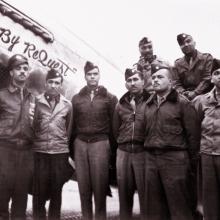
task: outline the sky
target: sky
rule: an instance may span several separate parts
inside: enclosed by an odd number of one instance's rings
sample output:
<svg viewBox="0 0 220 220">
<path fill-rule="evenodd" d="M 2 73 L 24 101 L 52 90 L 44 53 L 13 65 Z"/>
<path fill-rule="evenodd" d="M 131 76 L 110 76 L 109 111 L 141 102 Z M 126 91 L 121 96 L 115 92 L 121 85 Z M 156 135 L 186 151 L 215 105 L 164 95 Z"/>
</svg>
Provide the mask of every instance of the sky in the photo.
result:
<svg viewBox="0 0 220 220">
<path fill-rule="evenodd" d="M 220 37 L 220 16 L 219 9 L 220 4 L 219 0 L 64 0 L 60 1 L 56 0 L 4 0 L 50 30 L 51 26 L 56 33 L 67 38 L 79 39 L 88 46 L 93 49 L 98 56 L 104 57 L 108 62 L 113 65 L 116 69 L 109 68 L 109 65 L 105 65 L 101 70 L 101 78 L 100 83 L 108 88 L 109 91 L 115 94 L 120 98 L 126 90 L 124 83 L 124 75 L 125 69 L 130 67 L 139 60 L 138 42 L 145 36 L 152 40 L 154 52 L 160 58 L 173 64 L 176 59 L 183 56 L 176 39 L 176 36 L 181 33 L 191 34 L 196 42 L 196 46 L 199 51 L 211 53 L 214 57 L 220 59 L 220 47 L 219 43 Z M 76 74 L 77 82 L 76 91 L 78 91 L 85 83 L 83 74 Z M 85 58 L 96 62 L 98 60 L 91 60 L 91 56 L 82 48 L 80 43 L 78 54 L 85 52 L 88 57 Z M 71 46 L 74 50 L 74 45 Z"/>
<path fill-rule="evenodd" d="M 174 60 L 182 56 L 182 54 L 176 40 L 177 34 L 184 32 L 192 35 L 196 41 L 197 49 L 203 52 L 208 52 L 217 58 L 220 58 L 220 48 L 219 44 L 220 34 L 220 21 L 219 6 L 220 4 L 218 0 L 144 0 L 64 0 L 60 1 L 56 0 L 7 0 L 7 2 L 14 6 L 44 25 L 50 23 L 62 25 L 69 31 L 84 41 L 101 54 L 113 63 L 123 72 L 125 68 L 129 67 L 138 60 L 139 54 L 138 47 L 138 43 L 141 38 L 146 36 L 152 40 L 155 54 L 173 64 Z"/>
</svg>

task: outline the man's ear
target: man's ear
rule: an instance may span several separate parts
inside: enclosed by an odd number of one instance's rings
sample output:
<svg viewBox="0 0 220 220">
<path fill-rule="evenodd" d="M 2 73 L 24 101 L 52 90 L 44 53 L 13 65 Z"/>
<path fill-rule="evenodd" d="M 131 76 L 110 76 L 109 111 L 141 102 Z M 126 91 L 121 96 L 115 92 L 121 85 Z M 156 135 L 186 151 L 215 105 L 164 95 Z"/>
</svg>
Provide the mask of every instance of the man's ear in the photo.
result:
<svg viewBox="0 0 220 220">
<path fill-rule="evenodd" d="M 9 71 L 9 72 L 9 73 L 12 78 L 13 74 L 12 70 Z"/>
<path fill-rule="evenodd" d="M 125 81 L 125 86 L 128 91 L 129 89 L 129 88 L 126 82 Z"/>
</svg>

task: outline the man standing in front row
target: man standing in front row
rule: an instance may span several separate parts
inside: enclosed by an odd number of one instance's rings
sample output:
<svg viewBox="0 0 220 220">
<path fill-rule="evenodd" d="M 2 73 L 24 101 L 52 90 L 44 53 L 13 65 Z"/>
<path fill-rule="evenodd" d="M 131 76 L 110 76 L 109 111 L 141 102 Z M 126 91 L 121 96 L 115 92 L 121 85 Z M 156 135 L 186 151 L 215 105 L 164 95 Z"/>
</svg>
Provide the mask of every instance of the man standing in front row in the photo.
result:
<svg viewBox="0 0 220 220">
<path fill-rule="evenodd" d="M 33 133 L 29 116 L 30 104 L 34 98 L 32 94 L 28 90 L 25 85 L 29 75 L 29 66 L 28 61 L 23 55 L 17 54 L 11 57 L 8 62 L 8 68 L 11 78 L 8 88 L 0 89 L 0 220 L 9 220 L 9 202 L 11 198 L 11 220 L 22 220 L 26 218 L 27 197 L 33 172 L 33 164 L 32 145 Z"/>
<path fill-rule="evenodd" d="M 76 166 L 76 173 L 80 196 L 83 219 L 85 220 L 89 220 L 93 219 L 93 212 L 92 197 L 94 193 L 95 209 L 95 220 L 106 220 L 106 198 L 109 180 L 109 162 L 111 150 L 109 141 L 112 131 L 112 120 L 115 107 L 117 100 L 116 96 L 112 95 L 103 86 L 99 86 L 100 73 L 98 67 L 91 62 L 87 61 L 84 67 L 85 77 L 87 84 L 79 93 L 74 96 L 72 100 L 73 110 L 73 121 L 72 138 L 74 149 L 73 148 L 74 155 L 72 155 Z"/>
<path fill-rule="evenodd" d="M 48 198 L 50 200 L 48 218 L 50 220 L 60 220 L 62 195 L 62 188 L 65 182 L 71 177 L 72 169 L 68 163 L 69 151 L 69 133 L 71 126 L 72 107 L 71 102 L 67 100 L 64 96 L 59 93 L 62 86 L 63 76 L 54 69 L 48 71 L 46 78 L 46 92 L 39 96 L 36 100 L 35 115 L 34 113 L 33 126 L 35 135 L 34 142 L 34 178 L 33 201 L 33 215 L 36 220 L 46 220 L 46 211 L 45 204 Z"/>
<path fill-rule="evenodd" d="M 169 67 L 165 65 L 152 65 L 152 83 L 155 93 L 147 101 L 145 112 L 145 141 L 144 145 L 146 152 L 146 183 L 145 187 L 146 211 L 146 216 L 148 220 L 164 220 L 168 219 L 177 220 L 192 220 L 194 209 L 189 187 L 189 172 L 191 160 L 195 160 L 199 149 L 199 141 L 197 116 L 195 110 L 190 104 L 188 100 L 171 87 L 171 73 Z"/>
<path fill-rule="evenodd" d="M 184 33 L 177 35 L 177 40 L 180 47 L 185 57 L 180 58 L 175 61 L 174 70 L 175 75 L 174 79 L 174 86 L 176 90 L 185 96 L 190 100 L 201 94 L 203 94 L 209 91 L 211 87 L 211 77 L 212 61 L 213 59 L 210 53 L 202 53 L 195 49 L 196 44 L 192 36 Z"/>
<path fill-rule="evenodd" d="M 113 123 L 114 133 L 118 143 L 117 158 L 117 180 L 119 193 L 120 211 L 120 220 L 128 220 L 132 219 L 133 198 L 135 190 L 137 189 L 139 197 L 140 211 L 141 215 L 141 219 L 144 219 L 144 212 L 145 208 L 144 204 L 145 166 L 144 137 L 144 113 L 145 103 L 150 95 L 144 88 L 144 78 L 143 73 L 136 70 L 126 69 L 125 73 L 126 87 L 129 91 L 123 95 L 116 107 L 114 115 L 114 119 Z"/>
</svg>

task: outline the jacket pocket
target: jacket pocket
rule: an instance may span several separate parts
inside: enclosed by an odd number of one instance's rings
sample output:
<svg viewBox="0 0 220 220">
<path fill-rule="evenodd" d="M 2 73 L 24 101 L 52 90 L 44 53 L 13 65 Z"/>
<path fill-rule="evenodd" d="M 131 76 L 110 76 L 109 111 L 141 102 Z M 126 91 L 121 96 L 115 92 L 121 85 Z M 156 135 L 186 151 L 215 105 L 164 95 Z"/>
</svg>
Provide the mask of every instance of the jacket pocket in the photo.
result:
<svg viewBox="0 0 220 220">
<path fill-rule="evenodd" d="M 9 117 L 4 117 L 4 120 L 2 117 L 0 120 L 0 135 L 7 135 L 11 134 L 13 128 L 14 122 L 13 118 Z"/>
<path fill-rule="evenodd" d="M 176 134 L 181 134 L 182 130 L 183 129 L 179 126 L 173 125 L 163 125 L 163 130 L 165 133 Z"/>
</svg>

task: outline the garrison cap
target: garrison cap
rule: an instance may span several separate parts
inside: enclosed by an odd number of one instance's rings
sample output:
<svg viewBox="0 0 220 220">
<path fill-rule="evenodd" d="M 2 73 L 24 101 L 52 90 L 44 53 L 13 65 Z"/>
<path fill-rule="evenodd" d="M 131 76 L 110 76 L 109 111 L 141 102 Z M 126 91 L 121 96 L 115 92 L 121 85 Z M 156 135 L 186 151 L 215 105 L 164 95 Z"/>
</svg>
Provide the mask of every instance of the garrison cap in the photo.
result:
<svg viewBox="0 0 220 220">
<path fill-rule="evenodd" d="M 134 68 L 135 69 L 127 68 L 125 71 L 125 80 L 127 81 L 128 78 L 136 74 L 140 73 L 140 74 L 142 73 L 138 70 Z"/>
<path fill-rule="evenodd" d="M 212 74 L 217 70 L 219 70 L 220 72 L 219 68 L 220 70 L 220 60 L 219 59 L 215 59 L 214 57 L 213 62 L 211 73 Z"/>
<path fill-rule="evenodd" d="M 139 47 L 145 44 L 151 43 L 153 42 L 146 37 L 143 37 L 139 42 Z"/>
<path fill-rule="evenodd" d="M 191 35 L 184 33 L 180 33 L 182 34 L 177 35 L 177 41 L 180 46 L 182 45 L 187 37 L 193 37 Z"/>
<path fill-rule="evenodd" d="M 93 63 L 89 61 L 88 60 L 85 64 L 84 69 L 85 74 L 91 70 L 95 68 L 99 69 L 98 66 Z"/>
<path fill-rule="evenodd" d="M 61 82 L 63 82 L 63 78 L 62 74 L 58 72 L 58 71 L 54 69 L 50 69 L 47 74 L 46 77 L 46 81 L 50 79 L 53 79 L 59 77 L 61 78 Z"/>
<path fill-rule="evenodd" d="M 22 64 L 26 64 L 29 65 L 28 62 L 27 58 L 20 54 L 16 54 L 14 55 L 9 58 L 7 68 L 8 66 L 8 70 L 11 70 L 16 67 Z"/>
<path fill-rule="evenodd" d="M 158 63 L 160 62 L 151 64 L 151 75 L 152 75 L 158 71 L 162 69 L 165 69 L 170 70 L 170 68 L 167 64 L 163 63 Z"/>
</svg>

